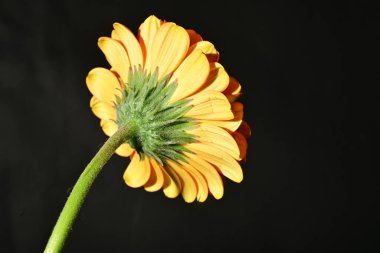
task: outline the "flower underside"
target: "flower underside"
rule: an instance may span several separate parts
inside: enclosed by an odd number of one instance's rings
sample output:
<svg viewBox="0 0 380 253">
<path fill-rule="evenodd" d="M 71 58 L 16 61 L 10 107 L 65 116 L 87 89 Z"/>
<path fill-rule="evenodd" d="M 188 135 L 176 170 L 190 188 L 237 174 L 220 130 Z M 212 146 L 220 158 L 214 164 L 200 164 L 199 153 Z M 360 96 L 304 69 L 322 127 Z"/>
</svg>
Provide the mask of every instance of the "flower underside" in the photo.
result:
<svg viewBox="0 0 380 253">
<path fill-rule="evenodd" d="M 195 135 L 186 132 L 196 128 L 196 124 L 192 118 L 184 116 L 191 108 L 189 101 L 185 99 L 174 102 L 169 102 L 177 86 L 176 81 L 169 83 L 170 75 L 158 80 L 158 67 L 152 74 L 142 70 L 141 65 L 139 68 L 135 68 L 129 72 L 127 83 L 122 83 L 121 97 L 117 97 L 115 106 L 117 113 L 117 118 L 116 122 L 119 127 L 126 126 L 129 128 L 129 137 L 127 142 L 140 156 L 142 160 L 146 155 L 157 161 L 160 165 L 166 165 L 168 161 L 185 161 L 185 153 L 191 151 L 184 147 L 184 144 L 196 142 Z"/>
</svg>

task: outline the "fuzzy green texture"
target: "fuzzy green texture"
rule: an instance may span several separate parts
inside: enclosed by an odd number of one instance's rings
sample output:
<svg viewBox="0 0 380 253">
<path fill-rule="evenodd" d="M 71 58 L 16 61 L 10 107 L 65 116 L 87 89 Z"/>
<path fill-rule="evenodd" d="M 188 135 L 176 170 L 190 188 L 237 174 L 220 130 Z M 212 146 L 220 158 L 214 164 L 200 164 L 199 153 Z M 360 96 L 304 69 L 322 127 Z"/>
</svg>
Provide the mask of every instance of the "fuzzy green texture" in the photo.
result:
<svg viewBox="0 0 380 253">
<path fill-rule="evenodd" d="M 128 126 L 130 137 L 128 140 L 128 144 L 137 151 L 143 160 L 145 155 L 155 159 L 159 164 L 164 165 L 170 160 L 175 162 L 180 161 L 184 161 L 185 153 L 190 151 L 182 145 L 189 143 L 196 142 L 195 136 L 186 132 L 195 128 L 196 124 L 192 118 L 183 116 L 191 109 L 189 101 L 185 99 L 174 102 L 169 102 L 177 86 L 176 82 L 169 83 L 170 75 L 158 80 L 158 68 L 152 73 L 148 73 L 140 67 L 130 71 L 127 84 L 123 84 L 121 98 L 118 98 L 115 106 L 117 111 L 117 118 L 116 122 L 119 127 Z"/>
<path fill-rule="evenodd" d="M 86 167 L 73 188 L 60 215 L 46 246 L 44 253 L 59 253 L 62 249 L 75 220 L 91 186 L 98 174 L 117 148 L 130 137 L 129 132 L 129 128 L 126 126 L 122 128 L 119 128 L 117 132 L 110 137 L 105 143 Z"/>
</svg>

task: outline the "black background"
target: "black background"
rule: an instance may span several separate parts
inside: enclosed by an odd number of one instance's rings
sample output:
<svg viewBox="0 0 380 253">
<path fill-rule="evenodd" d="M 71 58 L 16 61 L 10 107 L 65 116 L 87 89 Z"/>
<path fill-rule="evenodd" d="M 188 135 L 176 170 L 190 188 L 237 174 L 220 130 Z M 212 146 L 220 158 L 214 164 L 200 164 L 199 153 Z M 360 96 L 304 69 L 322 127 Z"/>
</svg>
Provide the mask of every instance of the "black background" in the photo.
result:
<svg viewBox="0 0 380 253">
<path fill-rule="evenodd" d="M 245 115 L 253 130 L 247 161 L 243 168 L 245 177 L 241 185 L 225 181 L 225 196 L 218 202 L 211 197 L 204 203 L 187 204 L 180 198 L 167 200 L 162 192 L 152 193 L 127 187 L 122 180 L 122 174 L 128 163 L 128 159 L 113 157 L 96 180 L 80 213 L 65 248 L 65 252 L 218 252 L 226 249 L 232 252 L 360 252 L 378 249 L 378 228 L 377 190 L 378 176 L 375 166 L 374 133 L 378 112 L 375 107 L 378 96 L 372 89 L 379 84 L 374 77 L 378 69 L 378 58 L 374 56 L 378 26 L 375 22 L 378 12 L 365 1 L 326 2 L 314 1 L 277 1 L 225 2 L 103 1 L 2 1 L 0 9 L 0 133 L 1 137 L 0 204 L 0 252 L 42 252 L 68 193 L 86 164 L 106 139 L 89 108 L 90 94 L 85 85 L 85 76 L 95 66 L 109 66 L 97 45 L 98 37 L 110 34 L 113 22 L 117 21 L 125 24 L 136 32 L 140 23 L 151 14 L 199 32 L 205 39 L 213 42 L 221 53 L 221 64 L 243 84 Z"/>
</svg>

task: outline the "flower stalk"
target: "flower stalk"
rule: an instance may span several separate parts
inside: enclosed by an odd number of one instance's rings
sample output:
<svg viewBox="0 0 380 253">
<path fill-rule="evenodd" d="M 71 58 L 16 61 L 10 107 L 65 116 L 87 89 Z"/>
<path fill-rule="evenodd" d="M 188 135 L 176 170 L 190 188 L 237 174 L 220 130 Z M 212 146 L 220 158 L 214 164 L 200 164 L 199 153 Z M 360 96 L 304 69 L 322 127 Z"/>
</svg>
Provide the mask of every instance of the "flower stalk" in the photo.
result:
<svg viewBox="0 0 380 253">
<path fill-rule="evenodd" d="M 93 182 L 105 164 L 110 158 L 114 152 L 119 146 L 130 138 L 128 128 L 129 127 L 125 126 L 118 129 L 119 130 L 107 140 L 83 171 L 71 192 L 61 213 L 50 237 L 44 252 L 47 253 L 57 253 L 61 251 L 68 235 L 72 227 L 76 217 L 86 197 Z"/>
</svg>

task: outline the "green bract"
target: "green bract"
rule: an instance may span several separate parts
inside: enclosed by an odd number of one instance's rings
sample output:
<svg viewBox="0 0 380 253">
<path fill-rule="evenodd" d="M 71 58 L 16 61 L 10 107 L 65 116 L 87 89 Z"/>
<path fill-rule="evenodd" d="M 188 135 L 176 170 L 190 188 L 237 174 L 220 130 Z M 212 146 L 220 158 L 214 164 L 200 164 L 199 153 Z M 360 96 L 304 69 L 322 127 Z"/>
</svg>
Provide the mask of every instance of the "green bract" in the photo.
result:
<svg viewBox="0 0 380 253">
<path fill-rule="evenodd" d="M 168 160 L 177 161 L 184 161 L 185 152 L 191 152 L 182 145 L 195 142 L 195 136 L 186 132 L 195 128 L 196 124 L 192 118 L 183 116 L 192 108 L 185 99 L 174 102 L 169 102 L 177 86 L 176 82 L 169 83 L 170 75 L 158 80 L 158 68 L 152 75 L 140 69 L 134 69 L 130 71 L 127 84 L 123 84 L 122 91 L 122 97 L 118 98 L 115 106 L 117 111 L 117 118 L 116 122 L 119 127 L 128 126 L 130 137 L 127 142 L 132 148 L 136 150 L 142 159 L 146 155 L 156 160 L 159 164 L 164 165 Z"/>
</svg>

